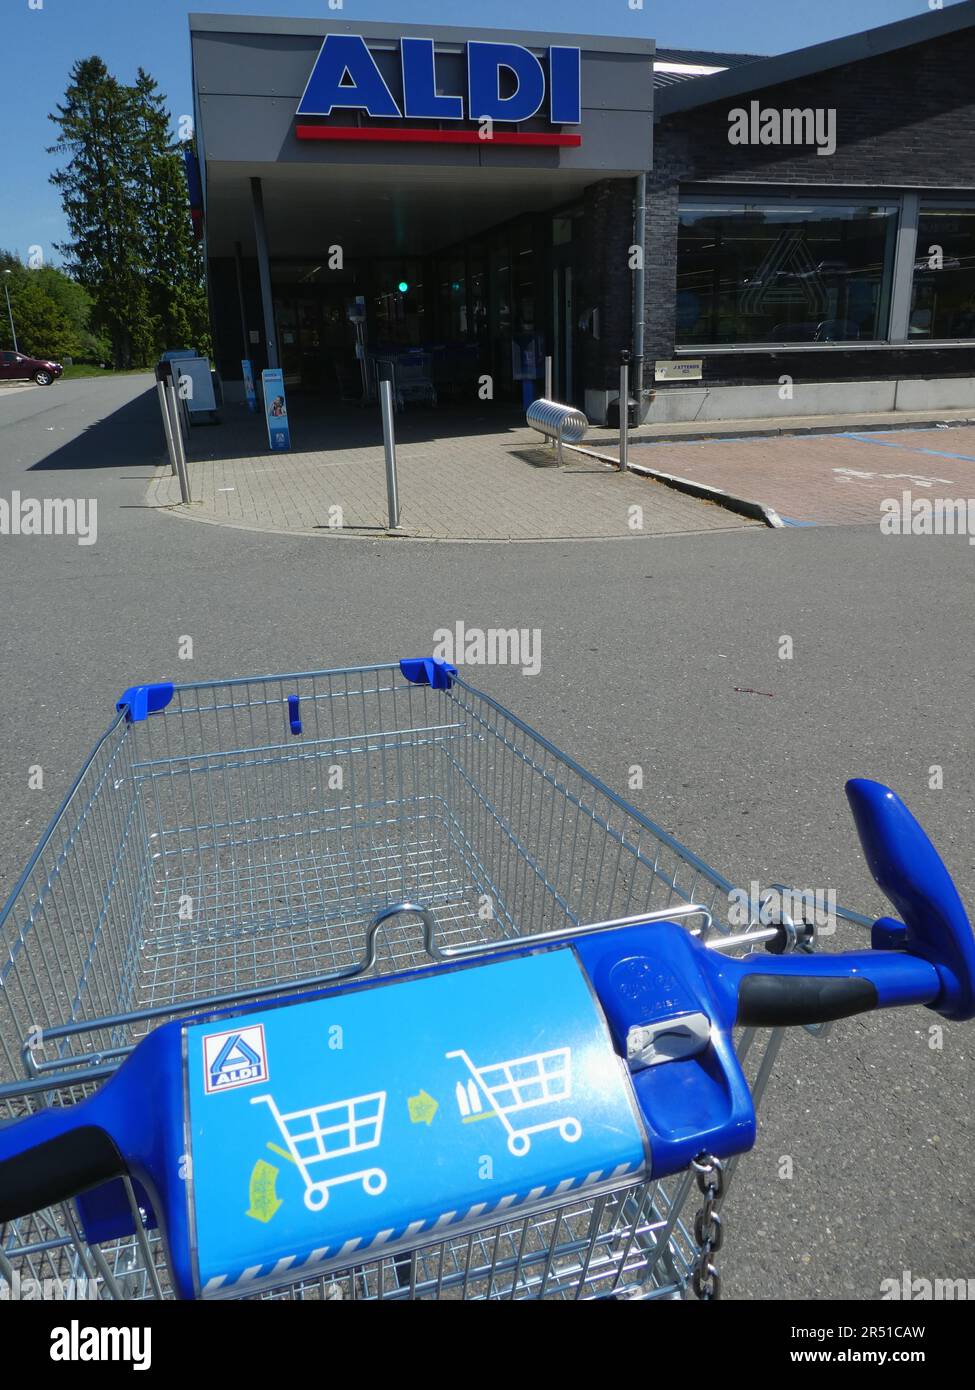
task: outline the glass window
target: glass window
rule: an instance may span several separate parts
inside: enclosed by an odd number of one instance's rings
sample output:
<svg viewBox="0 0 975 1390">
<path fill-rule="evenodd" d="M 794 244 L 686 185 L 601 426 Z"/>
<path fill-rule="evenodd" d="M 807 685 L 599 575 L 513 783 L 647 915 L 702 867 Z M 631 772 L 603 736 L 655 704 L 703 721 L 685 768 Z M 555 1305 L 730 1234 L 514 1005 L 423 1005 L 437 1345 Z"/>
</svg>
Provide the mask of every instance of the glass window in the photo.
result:
<svg viewBox="0 0 975 1390">
<path fill-rule="evenodd" d="M 552 220 L 552 246 L 558 246 L 570 244 L 572 240 L 573 220 L 572 216 L 556 215 Z"/>
<path fill-rule="evenodd" d="M 897 220 L 896 205 L 708 201 L 688 199 L 681 202 L 679 218 L 677 284 L 677 344 L 797 343 L 881 340 L 886 337 Z"/>
<path fill-rule="evenodd" d="M 968 339 L 975 337 L 975 207 L 961 208 L 922 204 L 919 220 L 909 334 L 911 338 Z"/>
<path fill-rule="evenodd" d="M 518 334 L 532 334 L 535 329 L 535 259 L 533 241 L 533 229 L 530 222 L 524 222 L 517 229 L 512 241 L 514 329 Z"/>
<path fill-rule="evenodd" d="M 465 263 L 462 257 L 441 258 L 437 263 L 439 306 L 439 333 L 442 338 L 452 341 L 466 338 L 469 330 Z"/>
<path fill-rule="evenodd" d="M 375 334 L 375 345 L 379 350 L 418 346 L 423 340 L 425 297 L 421 262 L 414 259 L 400 261 L 378 260 L 373 265 L 373 279 L 374 289 L 372 323 Z"/>
</svg>

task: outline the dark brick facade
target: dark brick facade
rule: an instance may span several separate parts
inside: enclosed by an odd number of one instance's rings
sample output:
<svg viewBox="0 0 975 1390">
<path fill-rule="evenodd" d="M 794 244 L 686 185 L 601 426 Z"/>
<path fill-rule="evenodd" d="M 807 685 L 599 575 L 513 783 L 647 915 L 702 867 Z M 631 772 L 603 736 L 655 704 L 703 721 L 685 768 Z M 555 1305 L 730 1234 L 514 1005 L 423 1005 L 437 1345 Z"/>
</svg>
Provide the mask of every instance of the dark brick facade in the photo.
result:
<svg viewBox="0 0 975 1390">
<path fill-rule="evenodd" d="M 654 167 L 648 182 L 647 286 L 647 359 L 670 358 L 675 345 L 678 190 L 687 184 L 766 185 L 781 194 L 800 187 L 836 193 L 859 187 L 907 190 L 971 190 L 975 184 L 975 29 L 967 29 L 890 53 L 661 118 L 655 129 Z M 716 384 L 772 382 L 785 372 L 799 380 L 878 379 L 902 376 L 975 375 L 975 349 L 905 348 L 901 350 L 851 349 L 799 353 L 783 351 L 705 356 L 704 380 Z M 754 97 L 766 108 L 836 108 L 837 148 L 832 156 L 821 156 L 809 147 L 731 145 L 728 139 L 730 109 L 747 106 Z"/>
<path fill-rule="evenodd" d="M 574 258 L 575 287 L 574 310 L 577 321 L 586 310 L 599 306 L 599 338 L 584 330 L 576 336 L 582 383 L 590 389 L 619 389 L 620 351 L 632 348 L 633 281 L 629 266 L 629 254 L 633 239 L 635 182 L 631 179 L 604 180 L 586 189 L 579 252 Z"/>
</svg>

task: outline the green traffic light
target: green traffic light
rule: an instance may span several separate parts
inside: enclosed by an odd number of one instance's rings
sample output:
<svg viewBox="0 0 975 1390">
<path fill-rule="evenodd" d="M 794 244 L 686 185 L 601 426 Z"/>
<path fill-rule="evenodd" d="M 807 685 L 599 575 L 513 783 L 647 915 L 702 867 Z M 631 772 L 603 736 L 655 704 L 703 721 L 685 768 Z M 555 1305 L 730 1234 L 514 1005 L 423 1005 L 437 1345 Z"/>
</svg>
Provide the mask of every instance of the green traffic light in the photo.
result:
<svg viewBox="0 0 975 1390">
<path fill-rule="evenodd" d="M 404 281 L 400 281 L 398 285 L 398 289 L 400 292 L 405 294 L 408 291 L 409 287 L 408 283 Z"/>
</svg>

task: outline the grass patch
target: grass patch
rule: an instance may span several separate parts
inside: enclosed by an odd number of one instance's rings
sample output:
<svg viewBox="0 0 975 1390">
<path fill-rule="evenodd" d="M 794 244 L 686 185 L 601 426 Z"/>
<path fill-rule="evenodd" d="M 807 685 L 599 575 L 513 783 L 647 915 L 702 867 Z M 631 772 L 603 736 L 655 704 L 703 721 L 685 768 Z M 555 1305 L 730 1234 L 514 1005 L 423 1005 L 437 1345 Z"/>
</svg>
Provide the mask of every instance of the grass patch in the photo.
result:
<svg viewBox="0 0 975 1390">
<path fill-rule="evenodd" d="M 153 367 L 143 367 L 121 371 L 116 371 L 110 368 L 103 369 L 94 364 L 73 364 L 64 368 L 62 380 L 69 380 L 90 377 L 109 377 L 141 374 L 152 371 Z"/>
</svg>

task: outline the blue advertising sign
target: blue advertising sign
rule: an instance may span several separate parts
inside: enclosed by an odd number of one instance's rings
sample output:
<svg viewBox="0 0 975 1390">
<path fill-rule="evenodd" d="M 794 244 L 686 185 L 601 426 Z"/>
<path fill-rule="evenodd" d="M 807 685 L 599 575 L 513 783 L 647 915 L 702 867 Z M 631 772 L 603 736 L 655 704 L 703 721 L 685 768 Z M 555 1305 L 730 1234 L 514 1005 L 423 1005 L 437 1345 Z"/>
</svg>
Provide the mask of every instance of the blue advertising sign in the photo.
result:
<svg viewBox="0 0 975 1390">
<path fill-rule="evenodd" d="M 522 45 L 505 42 L 470 41 L 466 46 L 467 66 L 466 110 L 464 94 L 445 93 L 438 88 L 434 40 L 404 36 L 400 45 L 402 73 L 403 107 L 402 111 L 362 36 L 333 33 L 326 36 L 297 110 L 298 117 L 330 115 L 336 109 L 361 111 L 374 118 L 450 121 L 490 119 L 510 123 L 525 122 L 542 111 L 548 95 L 548 119 L 555 124 L 581 123 L 581 50 L 575 47 L 554 45 L 547 50 L 546 63 Z M 505 84 L 513 89 L 502 95 Z"/>
<path fill-rule="evenodd" d="M 243 381 L 248 409 L 252 412 L 256 412 L 257 402 L 252 362 L 246 359 L 242 362 Z"/>
<path fill-rule="evenodd" d="M 186 1056 L 191 1158 L 191 1219 L 196 1232 L 196 1279 L 200 1294 L 211 1296 L 258 1286 L 288 1269 L 289 1277 L 332 1261 L 431 1234 L 551 1195 L 648 1170 L 648 1149 L 626 1069 L 614 1050 L 604 1017 L 574 952 L 565 949 L 374 987 L 186 1028 Z"/>
<path fill-rule="evenodd" d="M 274 450 L 286 450 L 290 448 L 290 434 L 283 374 L 282 369 L 265 369 L 262 374 L 262 384 L 265 410 L 270 447 Z"/>
</svg>

